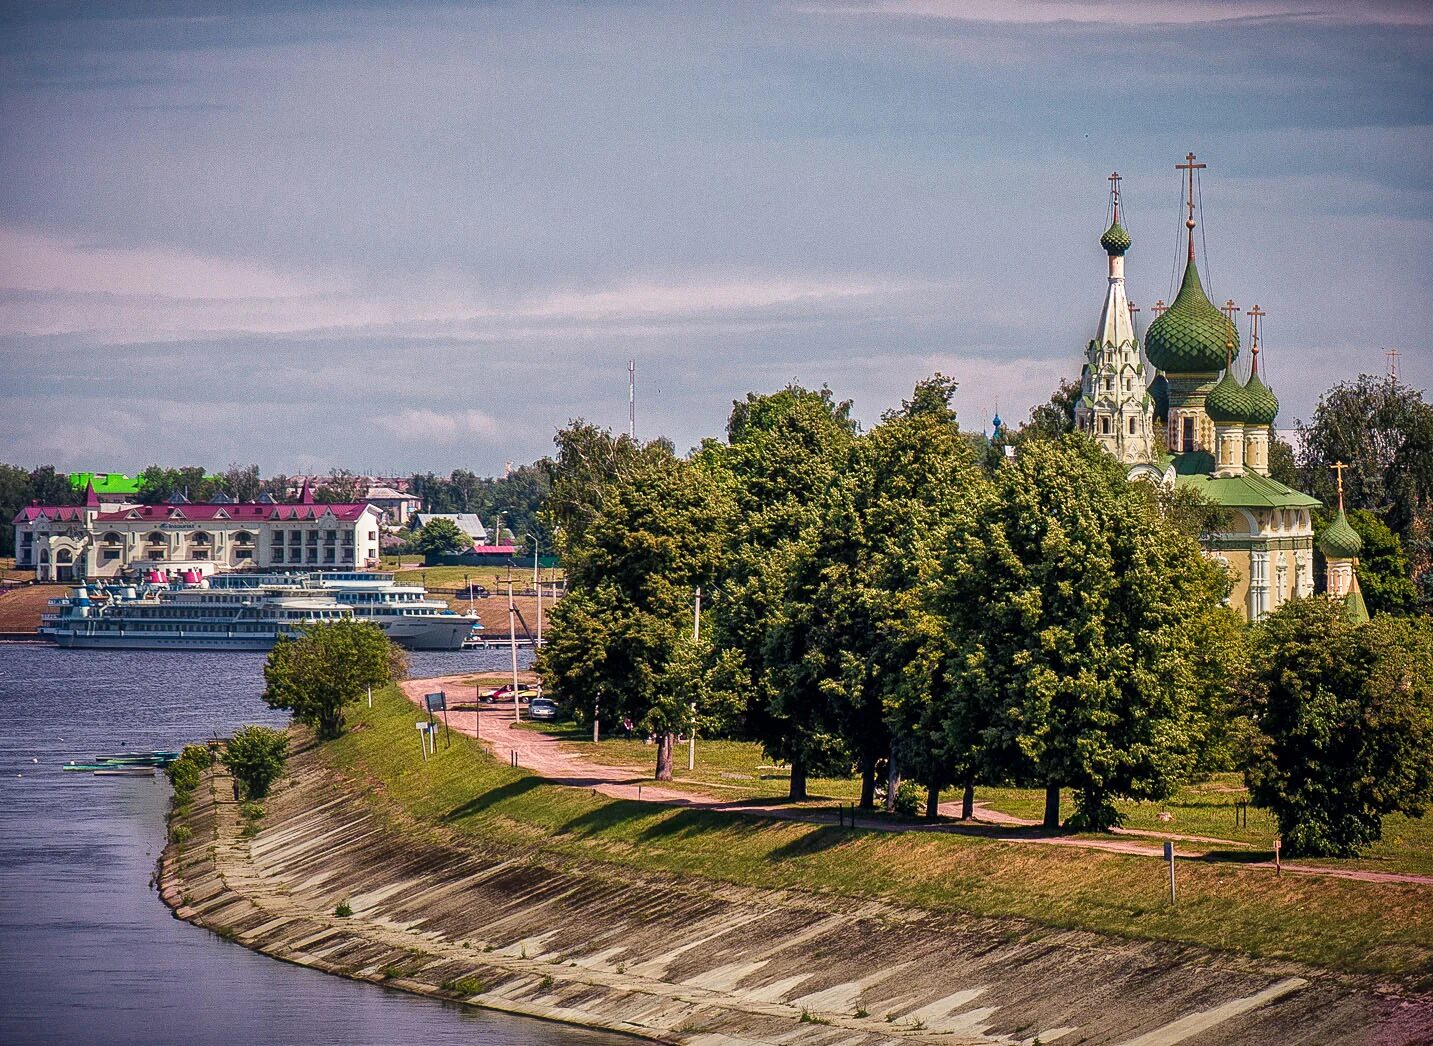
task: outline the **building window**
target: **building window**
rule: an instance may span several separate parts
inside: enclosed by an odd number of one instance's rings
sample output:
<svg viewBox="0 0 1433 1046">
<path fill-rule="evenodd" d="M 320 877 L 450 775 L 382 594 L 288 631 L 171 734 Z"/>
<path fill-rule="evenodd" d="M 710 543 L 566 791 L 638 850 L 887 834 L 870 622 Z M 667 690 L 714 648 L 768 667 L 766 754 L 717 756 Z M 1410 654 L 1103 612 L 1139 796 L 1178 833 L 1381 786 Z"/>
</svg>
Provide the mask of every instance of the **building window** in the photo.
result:
<svg viewBox="0 0 1433 1046">
<path fill-rule="evenodd" d="M 1108 417 L 1100 417 L 1100 430 L 1102 435 L 1109 435 L 1111 432 L 1111 419 Z"/>
<path fill-rule="evenodd" d="M 119 559 L 120 555 L 120 550 L 116 549 L 104 549 L 102 552 L 102 559 L 105 561 L 113 561 Z"/>
<path fill-rule="evenodd" d="M 1186 416 L 1182 418 L 1181 451 L 1192 451 L 1195 447 L 1195 418 L 1192 416 Z"/>
<path fill-rule="evenodd" d="M 1136 432 L 1136 419 L 1132 416 L 1128 421 L 1128 430 L 1130 435 L 1134 435 Z"/>
</svg>

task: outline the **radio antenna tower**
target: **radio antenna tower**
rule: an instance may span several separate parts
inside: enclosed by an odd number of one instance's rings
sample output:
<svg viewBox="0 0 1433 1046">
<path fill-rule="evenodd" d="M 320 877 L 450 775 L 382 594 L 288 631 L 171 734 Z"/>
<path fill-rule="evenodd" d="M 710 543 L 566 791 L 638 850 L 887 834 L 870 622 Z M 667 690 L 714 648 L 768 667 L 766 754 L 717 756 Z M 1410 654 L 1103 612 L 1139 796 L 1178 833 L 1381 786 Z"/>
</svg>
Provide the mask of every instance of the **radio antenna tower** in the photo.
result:
<svg viewBox="0 0 1433 1046">
<path fill-rule="evenodd" d="M 629 436 L 635 443 L 635 359 L 630 359 L 629 364 Z"/>
<path fill-rule="evenodd" d="M 1400 351 L 1395 348 L 1390 348 L 1385 350 L 1384 354 L 1387 359 L 1387 377 L 1395 383 L 1399 380 L 1398 358 L 1402 355 Z"/>
</svg>

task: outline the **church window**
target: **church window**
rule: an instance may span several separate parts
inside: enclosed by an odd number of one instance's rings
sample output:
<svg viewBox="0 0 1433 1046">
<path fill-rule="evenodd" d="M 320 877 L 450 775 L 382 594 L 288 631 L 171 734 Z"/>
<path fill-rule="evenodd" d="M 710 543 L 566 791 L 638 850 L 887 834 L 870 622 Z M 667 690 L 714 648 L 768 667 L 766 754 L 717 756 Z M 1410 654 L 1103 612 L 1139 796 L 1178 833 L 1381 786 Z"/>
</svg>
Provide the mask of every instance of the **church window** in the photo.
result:
<svg viewBox="0 0 1433 1046">
<path fill-rule="evenodd" d="M 1185 416 L 1182 420 L 1181 444 L 1180 449 L 1183 451 L 1192 451 L 1195 446 L 1195 418 L 1192 416 Z"/>
<path fill-rule="evenodd" d="M 1128 419 L 1128 430 L 1130 435 L 1134 435 L 1136 432 L 1136 419 L 1132 417 Z"/>
<path fill-rule="evenodd" d="M 1100 421 L 1101 433 L 1103 435 L 1109 435 L 1111 431 L 1111 419 L 1108 417 L 1101 417 Z"/>
<path fill-rule="evenodd" d="M 1104 388 L 1106 392 L 1113 392 L 1113 378 L 1107 376 L 1104 380 Z"/>
<path fill-rule="evenodd" d="M 1124 380 L 1124 389 L 1127 393 L 1132 390 L 1132 379 L 1127 376 Z"/>
</svg>

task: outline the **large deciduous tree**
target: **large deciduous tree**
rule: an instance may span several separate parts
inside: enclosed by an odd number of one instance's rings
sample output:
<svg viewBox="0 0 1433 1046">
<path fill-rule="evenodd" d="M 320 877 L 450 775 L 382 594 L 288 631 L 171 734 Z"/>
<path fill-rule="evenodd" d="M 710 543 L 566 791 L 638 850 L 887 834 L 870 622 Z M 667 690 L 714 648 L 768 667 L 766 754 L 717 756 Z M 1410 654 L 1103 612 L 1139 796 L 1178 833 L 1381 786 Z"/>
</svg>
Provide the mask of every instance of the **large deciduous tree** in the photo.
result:
<svg viewBox="0 0 1433 1046">
<path fill-rule="evenodd" d="M 1046 788 L 1045 825 L 1058 827 L 1060 787 L 1077 789 L 1075 827 L 1099 831 L 1118 823 L 1113 797 L 1162 798 L 1187 774 L 1198 753 L 1200 682 L 1193 653 L 1228 590 L 1228 574 L 1202 555 L 1196 542 L 1167 523 L 1149 486 L 1126 481 L 1123 468 L 1086 436 L 1069 435 L 1055 441 L 1028 441 L 995 474 L 993 493 L 981 523 L 982 542 L 967 561 L 943 579 L 939 600 L 962 611 L 950 616 L 960 683 L 971 705 L 984 709 L 983 758 L 991 774 Z"/>
<path fill-rule="evenodd" d="M 674 736 L 703 714 L 706 703 L 706 651 L 692 638 L 695 591 L 714 581 L 731 506 L 717 475 L 702 462 L 677 459 L 665 448 L 650 446 L 639 451 L 612 469 L 610 457 L 599 472 L 582 471 L 603 489 L 584 493 L 579 503 L 563 502 L 570 524 L 562 531 L 569 592 L 552 610 L 546 641 L 536 665 L 549 689 L 576 714 L 612 720 L 627 717 L 657 740 L 656 778 L 671 779 Z M 615 441 L 597 440 L 604 453 L 615 449 Z M 569 477 L 559 475 L 554 488 L 563 488 Z M 585 439 L 595 432 L 569 433 Z"/>
<path fill-rule="evenodd" d="M 262 698 L 271 707 L 289 710 L 296 720 L 314 728 L 321 739 L 331 739 L 343 733 L 344 706 L 362 695 L 367 687 L 384 685 L 406 676 L 407 661 L 403 651 L 386 638 L 381 628 L 373 623 L 348 620 L 308 625 L 296 639 L 282 639 L 270 652 L 264 668 L 266 687 Z"/>
<path fill-rule="evenodd" d="M 441 516 L 428 520 L 417 533 L 412 543 L 419 551 L 426 555 L 437 555 L 459 552 L 472 549 L 472 539 L 458 527 L 453 520 Z"/>
<path fill-rule="evenodd" d="M 733 404 L 726 445 L 709 440 L 700 456 L 725 476 L 736 505 L 724 556 L 720 598 L 713 604 L 718 646 L 730 652 L 728 678 L 743 689 L 746 700 L 746 727 L 771 757 L 791 765 L 790 797 L 805 798 L 807 777 L 814 772 L 849 770 L 852 757 L 840 728 L 836 688 L 808 668 L 808 605 L 792 598 L 796 589 L 809 591 L 824 505 L 841 487 L 857 425 L 849 418 L 850 402 L 836 402 L 829 389 L 814 391 L 795 385 L 769 395 L 752 395 Z"/>
<path fill-rule="evenodd" d="M 1274 811 L 1287 853 L 1326 856 L 1352 856 L 1381 837 L 1383 816 L 1394 811 L 1419 816 L 1433 800 L 1433 625 L 1427 618 L 1382 616 L 1360 625 L 1348 619 L 1340 602 L 1317 598 L 1288 602 L 1257 627 L 1250 711 L 1262 735 L 1247 777 L 1253 801 Z"/>
</svg>

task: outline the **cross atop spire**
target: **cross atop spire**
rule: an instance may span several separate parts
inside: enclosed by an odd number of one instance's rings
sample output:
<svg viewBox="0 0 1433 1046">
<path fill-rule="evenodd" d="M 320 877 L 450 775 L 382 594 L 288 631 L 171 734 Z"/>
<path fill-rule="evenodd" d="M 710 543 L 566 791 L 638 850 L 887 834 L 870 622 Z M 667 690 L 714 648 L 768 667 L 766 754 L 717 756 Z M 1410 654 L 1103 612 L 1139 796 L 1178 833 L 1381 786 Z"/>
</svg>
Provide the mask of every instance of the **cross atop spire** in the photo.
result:
<svg viewBox="0 0 1433 1046">
<path fill-rule="evenodd" d="M 1261 318 L 1267 313 L 1256 303 L 1247 313 L 1251 321 L 1251 355 L 1252 359 L 1251 366 L 1254 372 L 1257 372 L 1258 355 L 1260 351 L 1259 342 Z"/>
<path fill-rule="evenodd" d="M 1157 318 L 1162 315 L 1169 307 L 1162 299 L 1158 299 L 1153 307 L 1153 310 Z"/>
<path fill-rule="evenodd" d="M 1122 179 L 1116 170 L 1107 178 L 1111 183 L 1111 195 L 1113 206 L 1113 220 L 1117 225 L 1120 221 L 1120 191 L 1119 184 Z"/>
<path fill-rule="evenodd" d="M 1232 325 L 1235 313 L 1241 310 L 1232 299 L 1227 299 L 1221 308 Z"/>
<path fill-rule="evenodd" d="M 1133 320 L 1134 315 L 1141 311 L 1134 301 L 1128 301 L 1128 309 Z"/>
<path fill-rule="evenodd" d="M 1195 258 L 1193 231 L 1196 226 L 1194 218 L 1194 171 L 1208 167 L 1206 163 L 1197 163 L 1195 154 L 1191 152 L 1187 154 L 1185 163 L 1175 165 L 1177 170 L 1184 170 L 1188 172 L 1187 208 L 1186 226 L 1188 231 L 1188 254 L 1191 261 Z"/>
<path fill-rule="evenodd" d="M 1387 376 L 1395 382 L 1399 379 L 1398 360 L 1402 353 L 1395 348 L 1390 348 L 1383 351 L 1387 361 Z"/>
<path fill-rule="evenodd" d="M 1336 472 L 1339 509 L 1341 514 L 1344 510 L 1344 499 L 1343 472 L 1348 466 L 1340 460 L 1330 467 Z"/>
</svg>

